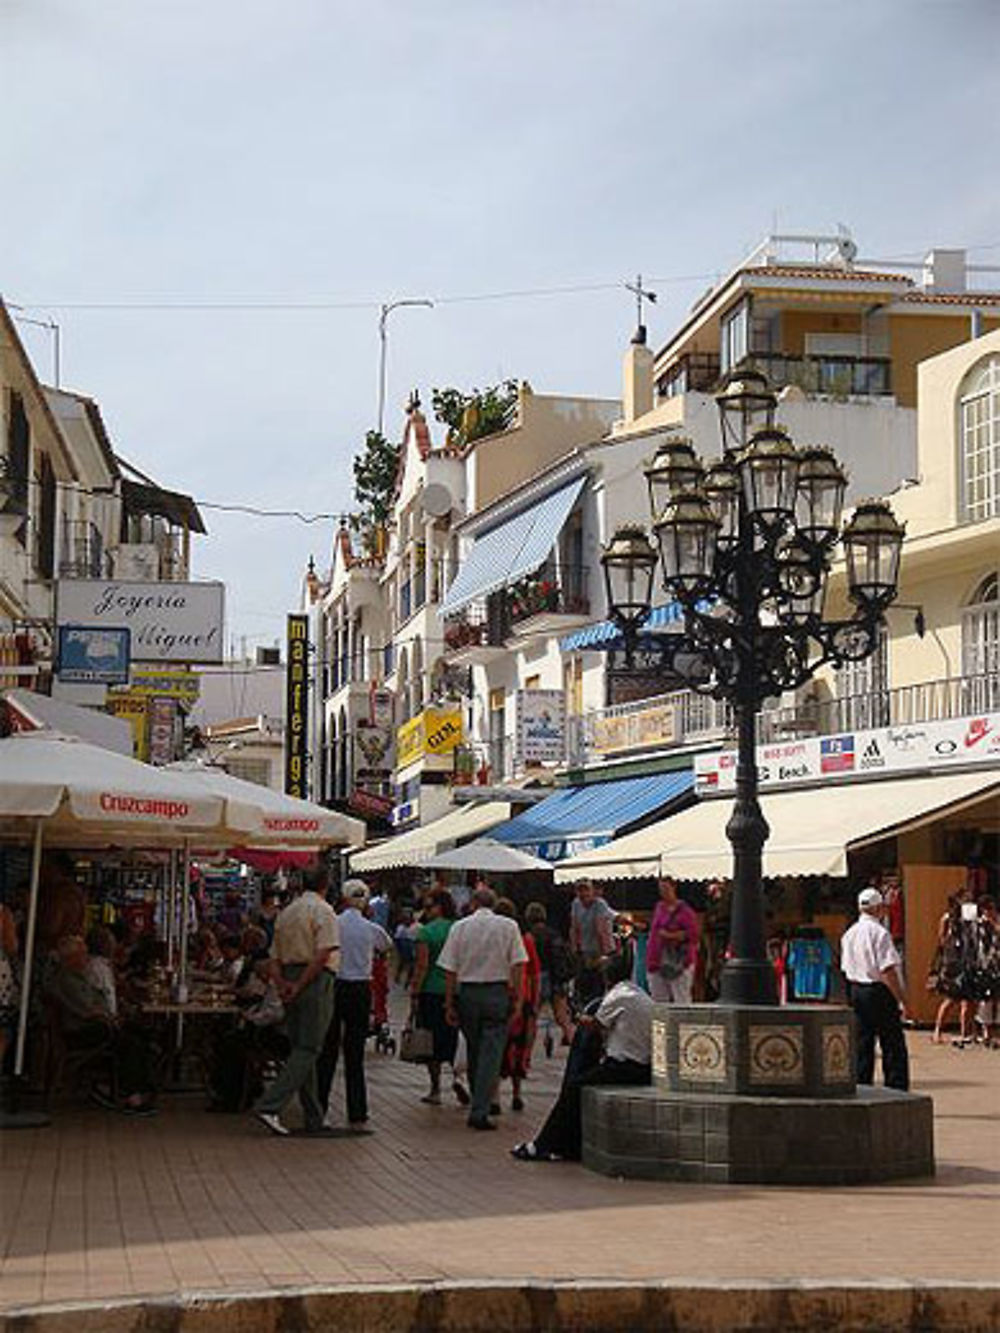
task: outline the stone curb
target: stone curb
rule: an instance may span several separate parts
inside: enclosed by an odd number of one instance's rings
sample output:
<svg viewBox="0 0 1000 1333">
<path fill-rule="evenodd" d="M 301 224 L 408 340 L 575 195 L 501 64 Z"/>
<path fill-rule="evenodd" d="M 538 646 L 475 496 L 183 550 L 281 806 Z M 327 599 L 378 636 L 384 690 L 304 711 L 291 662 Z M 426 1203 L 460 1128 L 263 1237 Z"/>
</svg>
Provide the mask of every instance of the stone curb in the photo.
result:
<svg viewBox="0 0 1000 1333">
<path fill-rule="evenodd" d="M 269 1293 L 185 1294 L 172 1297 L 28 1307 L 0 1312 L 0 1333 L 642 1333 L 643 1329 L 674 1333 L 919 1333 L 1000 1333 L 1000 1287 L 966 1283 L 854 1282 L 843 1284 L 804 1281 L 780 1283 L 618 1282 L 610 1281 L 501 1282 L 475 1281 L 430 1283 L 422 1285 L 359 1285 L 287 1289 Z"/>
</svg>

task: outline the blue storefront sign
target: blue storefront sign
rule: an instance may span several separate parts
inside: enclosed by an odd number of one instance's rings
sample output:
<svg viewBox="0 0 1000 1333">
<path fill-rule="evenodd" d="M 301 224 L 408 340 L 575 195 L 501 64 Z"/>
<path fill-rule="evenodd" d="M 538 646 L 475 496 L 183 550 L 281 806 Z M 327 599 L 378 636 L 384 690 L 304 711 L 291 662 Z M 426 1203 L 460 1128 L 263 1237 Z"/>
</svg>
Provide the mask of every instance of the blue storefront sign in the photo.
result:
<svg viewBox="0 0 1000 1333">
<path fill-rule="evenodd" d="M 128 683 L 130 660 L 131 632 L 128 628 L 62 625 L 58 626 L 57 675 L 61 682 L 118 685 Z"/>
</svg>

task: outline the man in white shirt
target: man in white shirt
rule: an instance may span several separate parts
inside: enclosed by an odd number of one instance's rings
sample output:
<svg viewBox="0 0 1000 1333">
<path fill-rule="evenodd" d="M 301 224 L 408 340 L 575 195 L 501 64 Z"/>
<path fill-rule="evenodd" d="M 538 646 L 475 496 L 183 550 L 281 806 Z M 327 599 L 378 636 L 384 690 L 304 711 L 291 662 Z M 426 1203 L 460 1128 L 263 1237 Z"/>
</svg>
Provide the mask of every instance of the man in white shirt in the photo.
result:
<svg viewBox="0 0 1000 1333">
<path fill-rule="evenodd" d="M 318 1095 L 320 1104 L 327 1108 L 326 1124 L 330 1123 L 329 1098 L 341 1047 L 344 1055 L 345 1088 L 348 1122 L 353 1129 L 359 1130 L 369 1118 L 364 1064 L 365 1046 L 370 1027 L 372 966 L 374 955 L 391 950 L 392 942 L 385 929 L 364 915 L 368 900 L 368 887 L 361 879 L 349 879 L 343 884 L 342 905 L 338 918 L 340 945 L 339 969 L 335 982 L 333 1014 L 317 1066 Z"/>
<path fill-rule="evenodd" d="M 582 1128 L 582 1088 L 596 1085 L 647 1085 L 651 1077 L 651 1038 L 653 1003 L 648 993 L 626 978 L 631 962 L 624 951 L 608 960 L 608 980 L 613 983 L 592 1016 L 585 1014 L 581 1017 L 571 1048 L 560 1094 L 545 1123 L 534 1139 L 516 1146 L 511 1154 L 520 1160 L 537 1161 L 580 1160 Z"/>
<path fill-rule="evenodd" d="M 884 907 L 882 894 L 870 886 L 858 895 L 859 919 L 843 935 L 841 943 L 841 968 L 848 983 L 849 998 L 857 1020 L 856 1043 L 856 1079 L 859 1084 L 873 1084 L 876 1039 L 880 1045 L 884 1083 L 888 1087 L 907 1092 L 909 1085 L 908 1053 L 901 1019 L 905 1000 L 900 958 L 889 932 L 877 919 Z"/>
<path fill-rule="evenodd" d="M 520 1001 L 522 979 L 527 953 L 516 921 L 495 914 L 496 894 L 485 884 L 478 884 L 472 896 L 473 913 L 454 924 L 436 961 L 447 977 L 445 1002 L 447 1022 L 460 1026 L 467 1043 L 469 1077 L 472 1095 L 468 1126 L 478 1130 L 493 1130 L 497 1126 L 489 1118 L 492 1090 L 500 1075 L 509 1017 Z"/>
<path fill-rule="evenodd" d="M 287 1033 L 292 1050 L 281 1072 L 254 1106 L 254 1114 L 274 1134 L 285 1135 L 289 1132 L 280 1119 L 280 1112 L 297 1091 L 303 1108 L 306 1133 L 322 1132 L 324 1109 L 317 1097 L 316 1065 L 331 1018 L 339 939 L 337 915 L 326 899 L 327 869 L 318 865 L 302 871 L 302 890 L 276 918 L 272 955 L 278 988 L 285 1007 Z"/>
</svg>

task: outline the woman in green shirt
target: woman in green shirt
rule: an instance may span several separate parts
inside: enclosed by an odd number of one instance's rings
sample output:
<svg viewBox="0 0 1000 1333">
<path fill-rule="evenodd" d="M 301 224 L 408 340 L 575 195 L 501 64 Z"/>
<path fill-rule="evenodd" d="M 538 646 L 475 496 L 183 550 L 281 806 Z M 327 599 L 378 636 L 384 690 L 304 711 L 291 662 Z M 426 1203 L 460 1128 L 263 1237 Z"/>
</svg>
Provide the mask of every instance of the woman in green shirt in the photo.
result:
<svg viewBox="0 0 1000 1333">
<path fill-rule="evenodd" d="M 436 888 L 427 895 L 424 920 L 417 933 L 415 963 L 411 986 L 412 1005 L 419 1026 L 433 1033 L 433 1053 L 428 1065 L 431 1086 L 429 1093 L 420 1100 L 428 1104 L 439 1105 L 441 1100 L 440 1087 L 441 1069 L 444 1064 L 454 1065 L 459 1031 L 447 1022 L 445 1015 L 445 973 L 437 964 L 437 959 L 454 922 L 457 912 L 451 895 L 446 889 Z M 464 1105 L 469 1095 L 457 1078 L 452 1085 L 456 1095 Z"/>
</svg>

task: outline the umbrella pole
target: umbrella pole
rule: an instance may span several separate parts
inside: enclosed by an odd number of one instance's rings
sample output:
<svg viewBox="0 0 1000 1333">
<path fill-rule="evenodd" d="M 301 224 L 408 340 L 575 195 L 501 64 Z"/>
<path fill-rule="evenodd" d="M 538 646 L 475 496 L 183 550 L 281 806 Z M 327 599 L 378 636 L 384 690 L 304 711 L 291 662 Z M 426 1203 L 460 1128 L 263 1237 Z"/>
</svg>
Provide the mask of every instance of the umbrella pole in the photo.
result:
<svg viewBox="0 0 1000 1333">
<path fill-rule="evenodd" d="M 37 917 L 44 822 L 40 818 L 36 823 L 33 847 L 25 947 L 25 953 L 14 1069 L 15 1078 L 20 1078 L 23 1068 L 32 977 Z"/>
<path fill-rule="evenodd" d="M 167 890 L 167 963 L 168 971 L 172 972 L 175 964 L 177 936 L 177 856 L 176 849 L 170 848 L 169 872 Z"/>
<path fill-rule="evenodd" d="M 188 995 L 187 987 L 188 933 L 190 902 L 190 843 L 186 838 L 183 843 L 182 866 L 182 877 L 180 940 L 179 982 L 178 999 L 185 1003 Z M 183 1038 L 184 1015 L 179 1012 L 177 1026 L 177 1051 L 181 1049 Z"/>
</svg>

